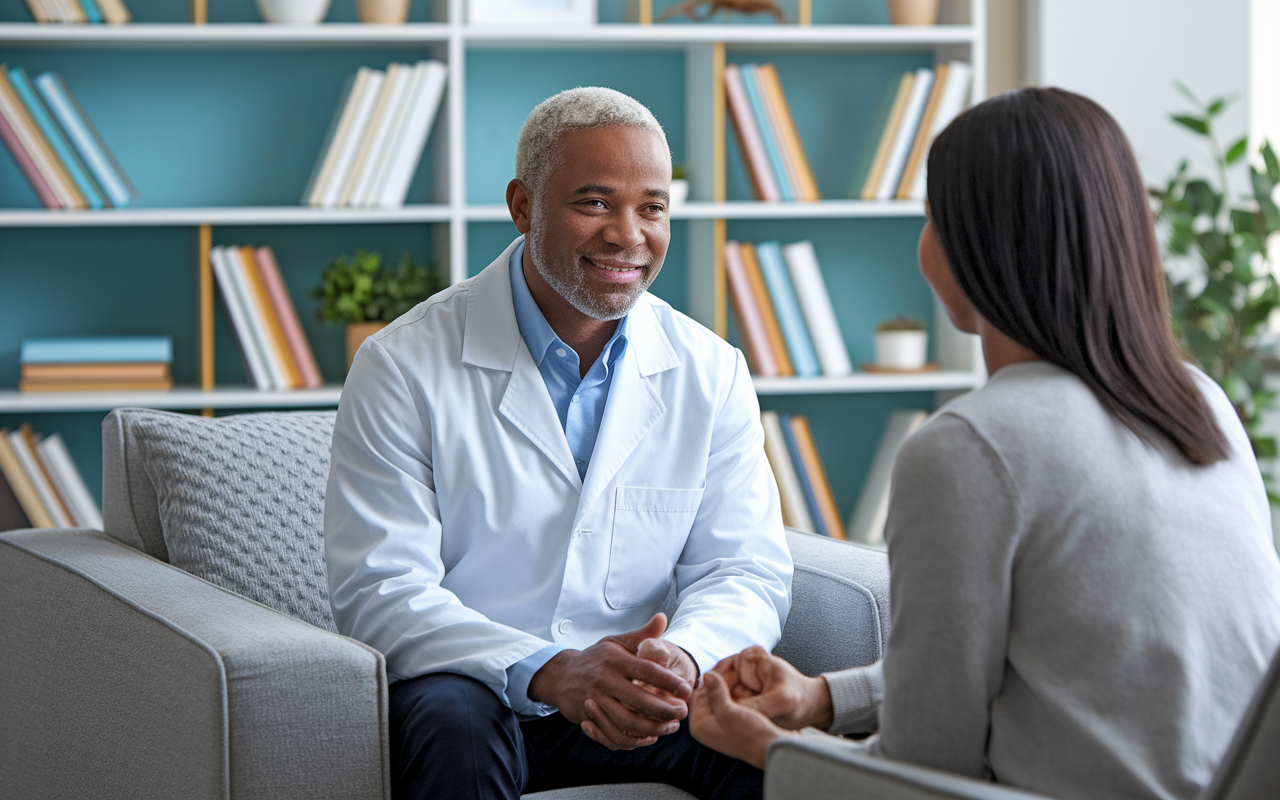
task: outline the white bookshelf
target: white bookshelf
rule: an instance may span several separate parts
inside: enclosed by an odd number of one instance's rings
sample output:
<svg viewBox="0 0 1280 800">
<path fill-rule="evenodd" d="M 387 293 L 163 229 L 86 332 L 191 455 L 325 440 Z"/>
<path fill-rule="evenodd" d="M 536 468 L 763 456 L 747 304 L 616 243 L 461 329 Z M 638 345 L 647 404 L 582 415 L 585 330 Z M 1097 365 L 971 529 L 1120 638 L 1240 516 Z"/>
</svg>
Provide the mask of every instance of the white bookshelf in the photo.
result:
<svg viewBox="0 0 1280 800">
<path fill-rule="evenodd" d="M 342 385 L 326 385 L 320 388 L 307 390 L 261 391 L 248 386 L 219 386 L 210 392 L 194 387 L 178 387 L 165 391 L 25 392 L 9 390 L 0 391 L 0 413 L 108 411 L 119 407 L 139 407 L 174 410 L 214 409 L 299 408 L 336 406 L 341 393 Z"/>
</svg>

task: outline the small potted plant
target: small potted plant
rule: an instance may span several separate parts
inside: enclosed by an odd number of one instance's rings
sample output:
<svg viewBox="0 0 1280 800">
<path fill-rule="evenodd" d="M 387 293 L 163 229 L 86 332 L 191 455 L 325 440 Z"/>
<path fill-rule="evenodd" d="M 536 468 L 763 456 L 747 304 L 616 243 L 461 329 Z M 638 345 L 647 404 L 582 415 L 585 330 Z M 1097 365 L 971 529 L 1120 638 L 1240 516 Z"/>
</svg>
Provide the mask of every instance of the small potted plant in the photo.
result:
<svg viewBox="0 0 1280 800">
<path fill-rule="evenodd" d="M 908 317 L 898 317 L 879 324 L 875 329 L 875 367 L 892 371 L 911 371 L 922 370 L 926 367 L 927 335 L 925 325 L 916 319 Z"/>
<path fill-rule="evenodd" d="M 322 300 L 317 318 L 328 323 L 346 323 L 347 365 L 349 369 L 356 352 L 365 339 L 422 301 L 446 287 L 447 283 L 436 268 L 415 265 L 409 253 L 403 255 L 398 267 L 384 266 L 380 253 L 358 250 L 353 259 L 341 254 L 322 274 L 322 282 L 311 294 Z"/>
<path fill-rule="evenodd" d="M 673 208 L 682 204 L 687 200 L 689 192 L 689 183 L 686 169 L 681 165 L 673 165 L 672 178 L 670 188 L 670 206 Z"/>
</svg>

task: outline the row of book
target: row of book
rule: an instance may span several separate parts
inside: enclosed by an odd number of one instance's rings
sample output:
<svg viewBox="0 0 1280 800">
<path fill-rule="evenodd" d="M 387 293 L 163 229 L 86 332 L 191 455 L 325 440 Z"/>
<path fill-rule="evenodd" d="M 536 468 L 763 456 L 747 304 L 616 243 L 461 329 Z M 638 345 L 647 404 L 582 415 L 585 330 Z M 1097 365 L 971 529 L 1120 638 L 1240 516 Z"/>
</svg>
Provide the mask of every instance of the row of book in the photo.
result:
<svg viewBox="0 0 1280 800">
<path fill-rule="evenodd" d="M 320 387 L 323 380 L 271 248 L 247 246 L 217 246 L 211 249 L 212 268 L 251 381 L 259 390 L 276 390 Z"/>
<path fill-rule="evenodd" d="M 126 206 L 137 197 L 136 191 L 61 76 L 51 70 L 31 79 L 22 68 L 0 65 L 0 136 L 43 205 L 50 209 L 98 209 Z"/>
<path fill-rule="evenodd" d="M 770 64 L 731 64 L 725 66 L 724 78 L 727 104 L 756 199 L 770 202 L 787 201 L 816 201 L 822 198 L 775 68 Z"/>
<path fill-rule="evenodd" d="M 306 205 L 325 208 L 350 207 L 402 207 L 427 140 L 446 86 L 447 66 L 435 60 L 410 64 L 391 63 L 385 71 L 362 67 L 347 82 L 301 202 Z"/>
<path fill-rule="evenodd" d="M 765 452 L 779 489 L 784 525 L 839 539 L 847 538 L 834 497 L 806 416 L 764 410 L 761 414 Z"/>
<path fill-rule="evenodd" d="M 35 21 L 39 23 L 57 23 L 123 24 L 131 22 L 130 13 L 122 0 L 24 0 Z"/>
<path fill-rule="evenodd" d="M 82 527 L 100 530 L 104 527 L 101 513 L 59 434 L 43 437 L 35 433 L 28 424 L 16 430 L 0 429 L 0 531 L 26 528 Z"/>
<path fill-rule="evenodd" d="M 871 138 L 856 167 L 849 193 L 864 200 L 924 199 L 926 192 L 926 162 L 928 150 L 934 139 L 965 107 L 970 93 L 972 67 L 965 62 L 951 61 L 935 68 L 907 72 L 887 86 L 873 120 L 871 130 L 880 130 L 880 136 Z"/>
<path fill-rule="evenodd" d="M 754 374 L 764 377 L 838 377 L 850 374 L 854 370 L 812 243 L 807 240 L 783 246 L 776 240 L 759 244 L 730 240 L 724 244 L 724 257 L 731 305 L 737 319 L 749 368 Z"/>
<path fill-rule="evenodd" d="M 126 390 L 167 390 L 171 388 L 172 339 L 167 336 L 97 336 L 23 340 L 20 349 L 20 391 L 103 391 Z"/>
</svg>

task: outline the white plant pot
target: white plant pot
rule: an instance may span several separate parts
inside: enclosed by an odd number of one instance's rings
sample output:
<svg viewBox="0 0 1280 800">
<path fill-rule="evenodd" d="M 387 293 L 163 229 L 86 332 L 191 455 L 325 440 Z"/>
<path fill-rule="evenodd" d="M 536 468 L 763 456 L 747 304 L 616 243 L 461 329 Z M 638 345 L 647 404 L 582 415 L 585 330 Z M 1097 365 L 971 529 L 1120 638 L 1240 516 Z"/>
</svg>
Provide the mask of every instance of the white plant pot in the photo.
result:
<svg viewBox="0 0 1280 800">
<path fill-rule="evenodd" d="M 926 362 L 927 340 L 927 332 L 922 330 L 895 330 L 893 331 L 876 331 L 875 336 L 875 362 L 877 366 L 893 369 L 906 370 L 915 370 L 923 368 Z"/>
<path fill-rule="evenodd" d="M 670 186 L 670 206 L 675 207 L 681 205 L 687 200 L 689 192 L 689 182 L 684 179 L 672 179 Z"/>
<path fill-rule="evenodd" d="M 259 13 L 266 22 L 279 24 L 310 25 L 319 23 L 326 17 L 331 0 L 255 0 Z"/>
</svg>

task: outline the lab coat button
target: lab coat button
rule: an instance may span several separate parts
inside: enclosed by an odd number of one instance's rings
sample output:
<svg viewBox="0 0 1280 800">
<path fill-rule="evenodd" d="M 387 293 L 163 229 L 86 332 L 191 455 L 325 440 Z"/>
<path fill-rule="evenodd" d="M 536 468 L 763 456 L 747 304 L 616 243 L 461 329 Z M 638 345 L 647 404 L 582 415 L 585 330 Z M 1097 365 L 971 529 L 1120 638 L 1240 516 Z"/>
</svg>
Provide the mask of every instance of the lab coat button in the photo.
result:
<svg viewBox="0 0 1280 800">
<path fill-rule="evenodd" d="M 565 619 L 560 622 L 558 626 L 558 630 L 560 634 L 564 635 L 568 633 L 572 626 L 572 621 L 568 619 Z"/>
</svg>

